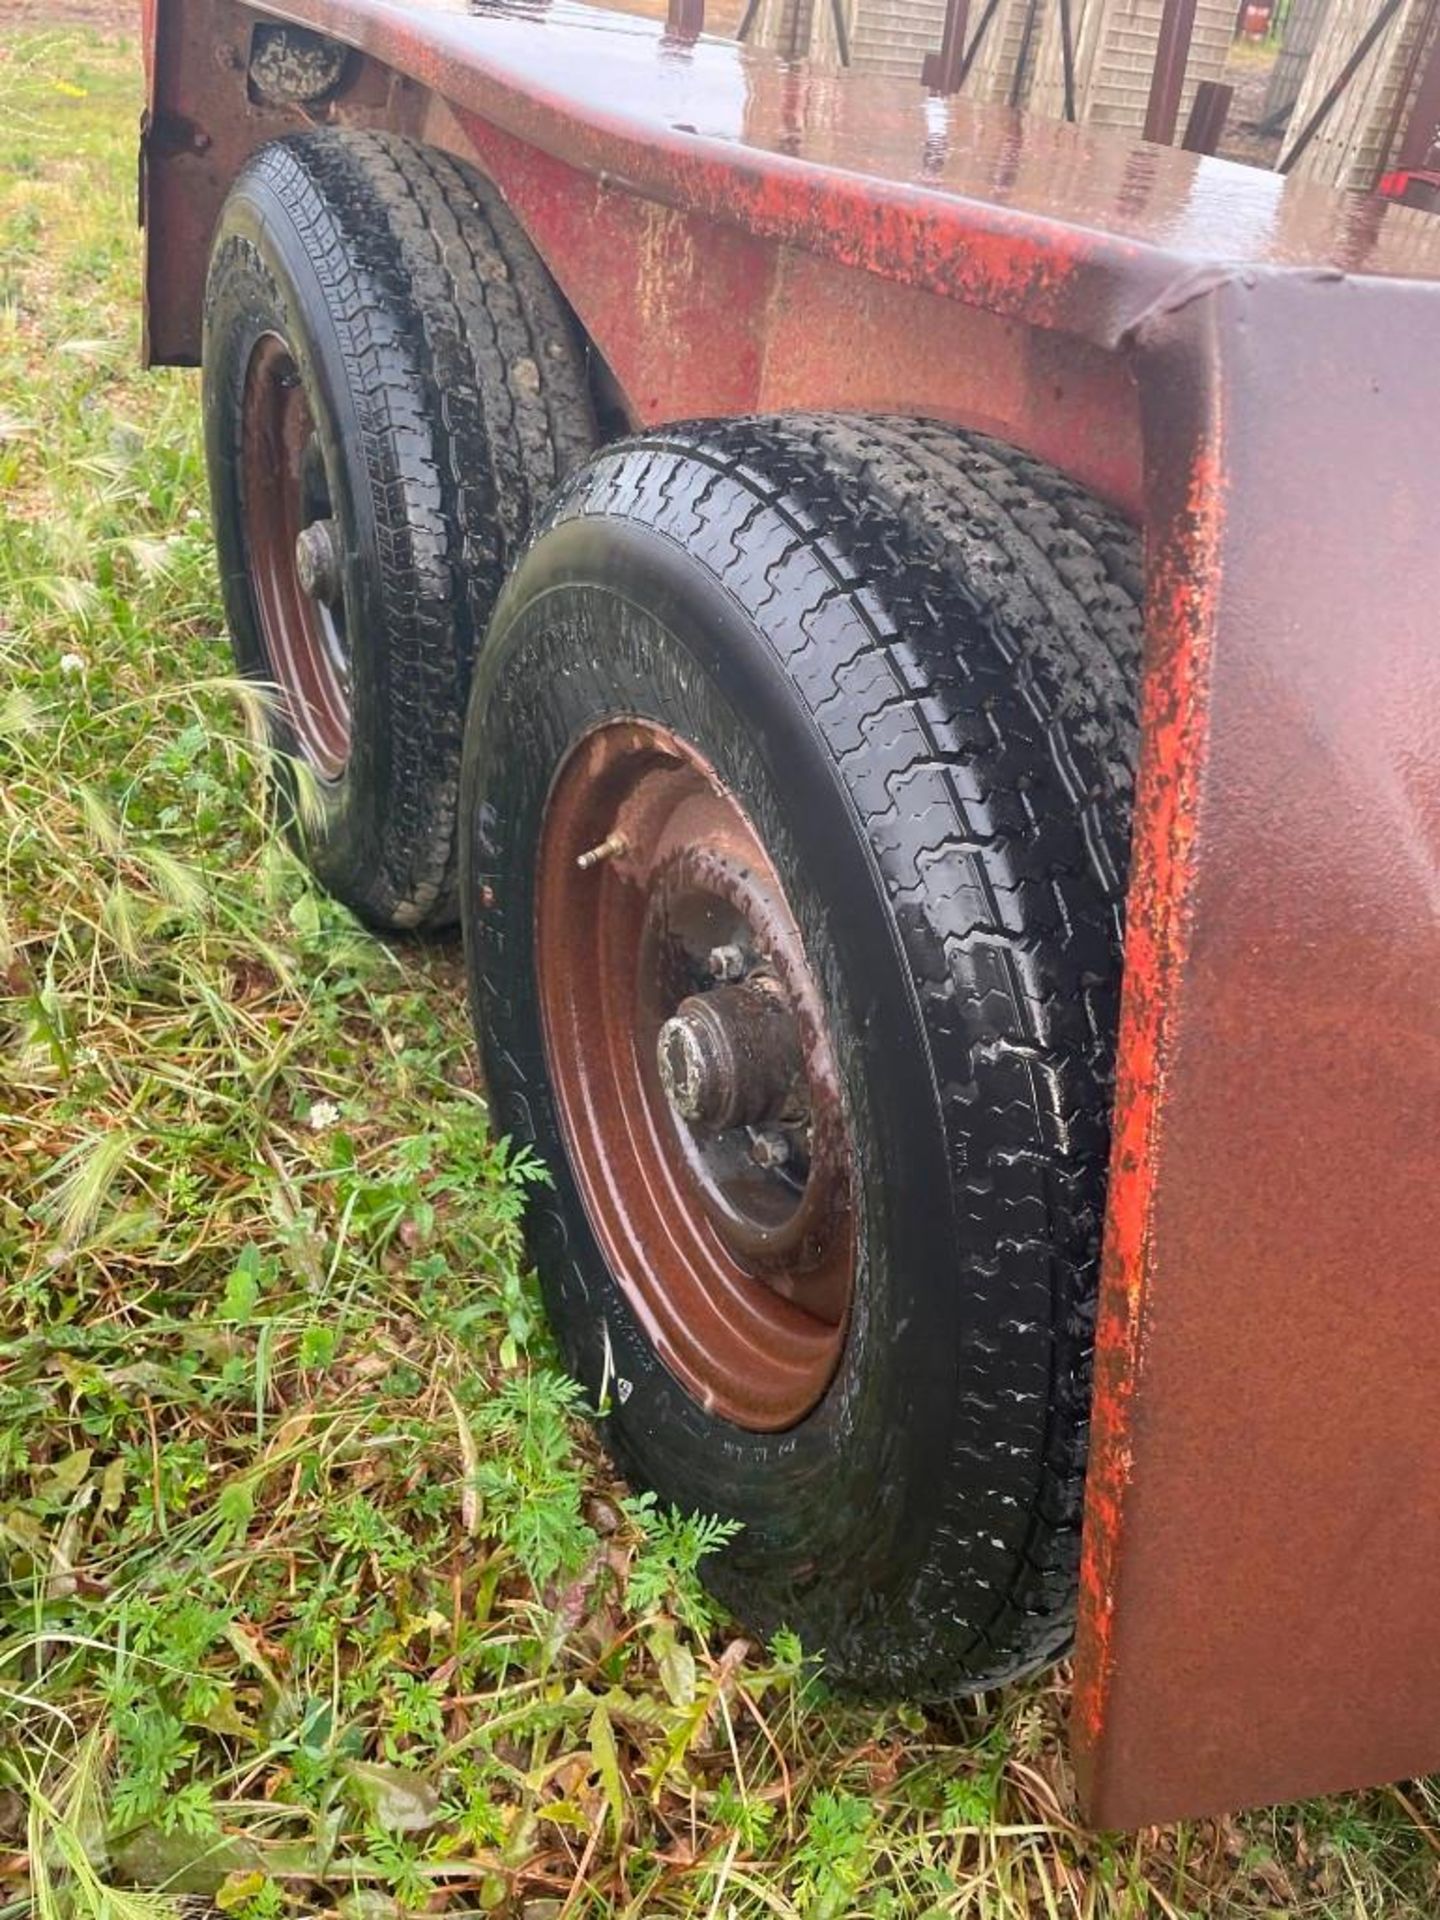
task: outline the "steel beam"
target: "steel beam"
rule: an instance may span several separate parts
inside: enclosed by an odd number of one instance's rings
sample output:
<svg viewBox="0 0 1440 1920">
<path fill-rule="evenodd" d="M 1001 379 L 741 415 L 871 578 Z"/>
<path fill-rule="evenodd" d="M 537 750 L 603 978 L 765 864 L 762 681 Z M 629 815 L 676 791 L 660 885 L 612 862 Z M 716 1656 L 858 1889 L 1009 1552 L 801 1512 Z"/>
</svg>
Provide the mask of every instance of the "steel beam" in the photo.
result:
<svg viewBox="0 0 1440 1920">
<path fill-rule="evenodd" d="M 1146 140 L 1166 145 L 1173 142 L 1194 27 L 1196 0 L 1164 0 L 1143 134 Z"/>
<path fill-rule="evenodd" d="M 706 0 L 667 0 L 667 29 L 673 37 L 693 41 L 704 32 L 706 13 Z"/>
<path fill-rule="evenodd" d="M 1219 147 L 1234 94 L 1234 87 L 1213 81 L 1201 81 L 1197 87 L 1181 145 L 1185 151 L 1213 155 Z"/>
<path fill-rule="evenodd" d="M 965 42 L 969 12 L 969 0 L 947 0 L 942 43 L 940 50 L 927 56 L 922 69 L 922 81 L 926 88 L 945 95 L 959 91 L 964 75 Z"/>
</svg>

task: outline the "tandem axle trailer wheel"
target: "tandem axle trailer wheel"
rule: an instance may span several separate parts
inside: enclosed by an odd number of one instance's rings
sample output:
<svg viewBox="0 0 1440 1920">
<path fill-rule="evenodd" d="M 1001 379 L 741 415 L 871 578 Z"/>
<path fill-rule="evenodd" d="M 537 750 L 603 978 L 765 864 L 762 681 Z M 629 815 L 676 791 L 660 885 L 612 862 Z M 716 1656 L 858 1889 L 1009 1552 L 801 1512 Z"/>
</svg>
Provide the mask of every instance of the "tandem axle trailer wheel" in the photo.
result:
<svg viewBox="0 0 1440 1920">
<path fill-rule="evenodd" d="M 283 810 L 321 882 L 372 925 L 401 929 L 455 918 L 455 816 L 462 721 L 474 654 L 507 571 L 556 483 L 595 443 L 582 353 L 561 298 L 519 228 L 489 185 L 445 155 L 389 135 L 322 131 L 263 148 L 236 180 L 219 221 L 208 278 L 203 359 L 206 444 L 225 606 L 240 671 L 276 689 L 271 738 L 280 756 Z"/>
<path fill-rule="evenodd" d="M 714 1586 L 755 1629 L 791 1625 L 852 1685 L 931 1698 L 992 1685 L 1061 1652 L 1072 1632 L 1133 772 L 1139 633 L 1134 536 L 1055 474 L 985 441 L 907 422 L 793 417 L 659 431 L 607 451 L 569 481 L 504 593 L 478 664 L 463 754 L 461 899 L 472 999 L 497 1124 L 539 1151 L 556 1180 L 531 1208 L 530 1244 L 566 1359 L 596 1399 L 616 1458 L 664 1500 L 741 1520 L 743 1530 L 712 1563 Z"/>
</svg>

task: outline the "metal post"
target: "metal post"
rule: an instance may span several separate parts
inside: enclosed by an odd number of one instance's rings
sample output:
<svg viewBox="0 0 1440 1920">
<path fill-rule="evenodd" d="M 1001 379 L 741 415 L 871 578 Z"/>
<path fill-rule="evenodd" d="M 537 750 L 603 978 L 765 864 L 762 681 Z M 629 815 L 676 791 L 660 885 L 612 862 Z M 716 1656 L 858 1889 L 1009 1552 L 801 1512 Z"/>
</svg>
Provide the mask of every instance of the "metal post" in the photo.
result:
<svg viewBox="0 0 1440 1920">
<path fill-rule="evenodd" d="M 968 22 L 969 0 L 947 0 L 943 37 L 940 51 L 926 56 L 922 72 L 922 83 L 932 91 L 948 94 L 958 91 L 964 76 L 964 42 Z"/>
<path fill-rule="evenodd" d="M 848 68 L 851 62 L 848 26 L 846 16 L 846 0 L 831 0 L 832 20 L 835 33 L 839 58 L 841 66 Z"/>
<path fill-rule="evenodd" d="M 667 17 L 667 29 L 671 34 L 683 39 L 694 40 L 704 31 L 706 8 L 706 0 L 668 0 Z"/>
<path fill-rule="evenodd" d="M 1234 93 L 1234 86 L 1208 80 L 1198 83 L 1181 146 L 1184 150 L 1207 155 L 1215 155 L 1221 140 Z"/>
<path fill-rule="evenodd" d="M 1019 106 L 1025 87 L 1039 4 L 1039 0 L 1028 0 L 1021 41 L 1009 94 L 1009 105 L 1014 108 Z"/>
<path fill-rule="evenodd" d="M 1067 122 L 1073 123 L 1077 120 L 1074 57 L 1074 44 L 1070 0 L 1059 0 L 1060 15 L 1064 102 L 1064 116 Z"/>
<path fill-rule="evenodd" d="M 1196 0 L 1164 0 L 1156 57 L 1143 132 L 1145 140 L 1168 145 L 1173 141 L 1194 27 Z"/>
</svg>

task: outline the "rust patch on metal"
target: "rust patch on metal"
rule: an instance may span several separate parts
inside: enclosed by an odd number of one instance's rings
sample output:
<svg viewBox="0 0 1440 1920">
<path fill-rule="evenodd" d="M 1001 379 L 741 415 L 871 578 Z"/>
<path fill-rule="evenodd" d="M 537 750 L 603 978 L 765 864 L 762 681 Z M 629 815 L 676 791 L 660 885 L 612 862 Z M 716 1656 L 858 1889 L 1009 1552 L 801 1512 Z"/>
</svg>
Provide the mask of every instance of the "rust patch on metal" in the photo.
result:
<svg viewBox="0 0 1440 1920">
<path fill-rule="evenodd" d="M 426 136 L 462 154 L 499 182 L 617 381 L 631 424 L 759 411 L 845 410 L 915 414 L 993 433 L 1050 461 L 1137 518 L 1142 506 L 1138 409 L 1133 380 L 1124 358 L 1063 334 L 1028 326 L 798 249 L 780 248 L 725 223 L 603 185 L 476 118 L 436 106 L 426 120 Z"/>
<path fill-rule="evenodd" d="M 1148 660 L 1141 713 L 1142 753 L 1136 807 L 1109 1194 L 1098 1312 L 1080 1599 L 1079 1648 L 1071 1725 L 1090 1742 L 1098 1738 L 1104 1718 L 1113 1657 L 1111 1626 L 1123 1542 L 1125 1499 L 1131 1472 L 1131 1413 L 1141 1372 L 1159 1132 L 1163 1123 L 1175 990 L 1190 942 L 1193 862 L 1206 743 L 1210 635 L 1224 511 L 1221 453 L 1213 443 L 1194 450 L 1182 510 L 1155 542 L 1147 599 Z"/>
<path fill-rule="evenodd" d="M 332 56 L 340 64 L 323 99 L 267 100 L 251 87 L 248 69 L 254 34 L 277 32 L 266 12 L 224 0 L 147 0 L 146 36 L 149 98 L 141 151 L 142 220 L 146 230 L 144 364 L 198 365 L 202 346 L 204 286 L 214 229 L 227 192 L 251 153 L 269 141 L 319 125 L 381 127 L 402 133 L 415 131 L 424 98 L 383 67 L 337 45 Z"/>
<path fill-rule="evenodd" d="M 1349 1788 L 1432 1769 L 1440 1757 L 1440 1654 L 1431 1624 L 1440 1542 L 1440 1449 L 1435 1445 L 1440 1309 L 1434 1282 L 1440 1231 L 1440 1001 L 1440 658 L 1434 642 L 1440 575 L 1427 480 L 1440 383 L 1428 342 L 1437 290 L 1295 279 L 1223 283 L 1153 319 L 1137 340 L 1152 516 L 1153 626 L 1114 1175 L 1099 1340 L 1073 1747 L 1089 1816 L 1127 1826 Z"/>
<path fill-rule="evenodd" d="M 339 87 L 351 56 L 347 48 L 302 28 L 267 25 L 255 29 L 249 71 L 251 85 L 262 101 L 275 106 L 312 106 Z"/>
</svg>

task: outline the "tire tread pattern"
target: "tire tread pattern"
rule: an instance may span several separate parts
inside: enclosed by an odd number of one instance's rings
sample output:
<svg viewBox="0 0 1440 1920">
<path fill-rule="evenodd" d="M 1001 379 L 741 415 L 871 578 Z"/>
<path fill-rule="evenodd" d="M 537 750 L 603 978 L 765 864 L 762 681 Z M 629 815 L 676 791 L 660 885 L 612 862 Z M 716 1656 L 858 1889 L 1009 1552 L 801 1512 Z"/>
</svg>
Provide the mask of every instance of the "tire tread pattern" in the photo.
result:
<svg viewBox="0 0 1440 1920">
<path fill-rule="evenodd" d="M 857 829 L 868 839 L 903 940 L 945 1120 L 961 1239 L 947 1284 L 970 1288 L 980 1304 L 957 1370 L 942 1512 L 900 1618 L 892 1595 L 831 1632 L 831 1667 L 858 1684 L 935 1698 L 998 1683 L 1063 1652 L 1073 1629 L 1099 1240 L 1103 1207 L 1137 726 L 1140 552 L 1134 530 L 1048 467 L 984 437 L 908 420 L 792 415 L 659 429 L 603 453 L 560 492 L 547 524 L 580 516 L 637 518 L 680 544 L 709 568 L 773 645 L 838 767 Z"/>
<path fill-rule="evenodd" d="M 309 849 L 323 880 L 369 921 L 396 928 L 443 924 L 456 917 L 458 766 L 472 660 L 508 571 L 556 484 L 591 451 L 595 436 L 583 351 L 550 277 L 496 191 L 481 176 L 437 150 L 385 133 L 322 130 L 261 148 L 245 170 L 279 198 L 300 235 L 342 347 L 374 509 L 384 646 L 391 665 L 384 715 L 392 768 L 381 856 L 360 872 L 353 857 L 328 863 L 324 845 Z"/>
</svg>

